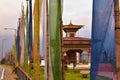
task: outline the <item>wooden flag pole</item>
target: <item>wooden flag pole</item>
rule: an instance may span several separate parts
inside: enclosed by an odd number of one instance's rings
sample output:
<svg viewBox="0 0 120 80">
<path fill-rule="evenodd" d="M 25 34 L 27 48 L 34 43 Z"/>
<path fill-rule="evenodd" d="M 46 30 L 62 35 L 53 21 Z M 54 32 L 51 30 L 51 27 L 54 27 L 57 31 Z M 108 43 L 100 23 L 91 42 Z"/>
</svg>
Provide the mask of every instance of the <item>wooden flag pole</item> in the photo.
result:
<svg viewBox="0 0 120 80">
<path fill-rule="evenodd" d="M 61 22 L 60 31 L 61 43 L 61 56 L 62 68 L 62 80 L 65 80 L 65 70 L 64 57 L 64 49 L 63 36 L 62 29 L 63 31 L 63 25 L 62 18 L 62 14 L 60 14 L 61 18 Z M 59 4 L 60 8 L 61 12 L 62 12 L 61 6 L 62 7 L 60 3 L 60 6 Z M 61 3 L 61 1 L 59 2 Z"/>
<path fill-rule="evenodd" d="M 64 47 L 63 40 L 63 34 L 62 33 L 63 27 L 62 23 L 61 25 L 61 29 L 60 27 L 61 31 L 60 30 L 61 34 L 61 55 L 62 67 L 62 80 L 65 80 L 65 69 L 64 66 L 65 68 L 64 59 L 64 49 L 63 45 Z"/>
<path fill-rule="evenodd" d="M 115 1 L 114 4 L 115 20 L 115 29 L 116 43 L 116 61 L 117 75 L 117 80 L 120 80 L 120 31 L 119 18 L 119 0 L 113 0 Z"/>
<path fill-rule="evenodd" d="M 49 74 L 49 49 L 50 51 L 49 46 L 49 35 L 48 22 L 48 0 L 46 0 L 46 32 L 47 30 L 46 39 L 47 37 L 46 42 L 46 51 L 47 49 L 46 54 L 46 60 L 47 64 L 46 62 L 47 66 L 47 73 L 46 80 L 49 80 L 50 79 Z"/>
<path fill-rule="evenodd" d="M 61 17 L 61 25 L 60 30 L 61 42 L 61 56 L 62 68 L 62 80 L 65 80 L 65 70 L 64 57 L 64 49 L 63 36 L 62 29 L 63 31 L 63 25 L 62 18 L 62 14 L 60 15 Z M 61 5 L 60 3 L 60 7 L 63 7 Z M 62 11 L 61 8 L 60 10 Z"/>
</svg>

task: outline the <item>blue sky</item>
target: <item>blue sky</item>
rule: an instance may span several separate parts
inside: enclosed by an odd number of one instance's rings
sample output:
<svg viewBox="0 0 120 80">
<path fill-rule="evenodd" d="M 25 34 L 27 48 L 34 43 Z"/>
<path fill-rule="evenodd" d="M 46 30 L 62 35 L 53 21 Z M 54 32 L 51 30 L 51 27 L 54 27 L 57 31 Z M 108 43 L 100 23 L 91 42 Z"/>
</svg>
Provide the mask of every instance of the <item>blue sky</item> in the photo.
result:
<svg viewBox="0 0 120 80">
<path fill-rule="evenodd" d="M 77 34 L 77 36 L 81 37 L 85 37 L 90 38 L 91 36 L 91 29 L 92 13 L 92 0 L 63 0 L 64 4 L 63 5 L 63 23 L 65 24 L 69 24 L 70 20 L 71 20 L 73 24 L 74 24 L 81 25 L 79 24 L 85 25 Z M 0 52 L 1 54 L 2 40 L 5 39 L 6 39 L 3 44 L 4 44 L 4 49 L 5 47 L 4 52 L 5 52 L 11 49 L 13 45 L 14 39 L 14 31 L 6 30 L 3 29 L 6 28 L 16 28 L 17 30 L 17 24 L 19 16 L 20 18 L 21 7 L 21 3 L 22 1 L 25 6 L 25 1 L 27 0 L 0 0 Z"/>
</svg>

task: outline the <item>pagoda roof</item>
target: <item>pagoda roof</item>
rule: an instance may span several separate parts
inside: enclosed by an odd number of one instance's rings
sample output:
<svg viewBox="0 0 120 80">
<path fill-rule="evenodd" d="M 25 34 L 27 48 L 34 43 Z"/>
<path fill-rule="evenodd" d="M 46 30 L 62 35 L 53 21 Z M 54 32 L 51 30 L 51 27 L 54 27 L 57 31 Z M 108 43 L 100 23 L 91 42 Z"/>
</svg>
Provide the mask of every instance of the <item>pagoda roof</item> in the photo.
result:
<svg viewBox="0 0 120 80">
<path fill-rule="evenodd" d="M 78 41 L 83 40 L 90 41 L 92 39 L 88 38 L 78 37 L 64 37 L 63 40 L 68 41 Z"/>
<path fill-rule="evenodd" d="M 63 25 L 63 29 L 66 33 L 66 31 L 70 31 L 72 29 L 73 30 L 74 29 L 76 31 L 84 26 L 85 25 L 76 25 L 72 24 L 71 20 L 70 23 L 67 25 Z"/>
</svg>

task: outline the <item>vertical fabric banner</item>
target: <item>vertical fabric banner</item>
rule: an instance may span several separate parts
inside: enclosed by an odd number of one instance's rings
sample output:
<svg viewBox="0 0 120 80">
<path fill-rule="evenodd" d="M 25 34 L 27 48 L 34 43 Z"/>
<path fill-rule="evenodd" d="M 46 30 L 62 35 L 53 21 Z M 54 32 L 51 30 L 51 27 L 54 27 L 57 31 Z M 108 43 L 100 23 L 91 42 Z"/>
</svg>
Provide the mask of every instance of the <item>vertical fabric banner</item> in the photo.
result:
<svg viewBox="0 0 120 80">
<path fill-rule="evenodd" d="M 15 65 L 18 66 L 18 64 L 20 61 L 20 17 L 19 19 L 17 31 L 17 34 L 15 39 L 16 41 L 15 40 L 14 53 L 15 61 Z"/>
<path fill-rule="evenodd" d="M 62 70 L 61 63 L 62 65 L 61 60 L 61 39 L 60 32 L 60 28 L 62 24 L 62 10 L 61 12 L 62 8 L 61 10 L 62 6 L 62 0 L 49 0 L 49 27 L 50 41 L 50 61 L 51 61 L 50 63 L 52 67 L 52 73 L 51 73 L 53 76 L 53 80 L 62 80 Z"/>
<path fill-rule="evenodd" d="M 33 54 L 32 55 L 33 42 L 33 35 L 32 24 L 33 26 L 32 21 L 32 0 L 29 0 L 29 31 L 28 29 L 29 33 L 28 36 L 29 34 L 29 45 L 28 50 L 30 51 L 28 51 L 30 59 L 31 59 Z"/>
<path fill-rule="evenodd" d="M 28 34 L 28 25 L 29 27 L 28 22 L 28 2 L 27 0 L 26 12 L 26 16 L 24 17 L 26 17 L 25 21 L 26 27 L 26 35 L 25 39 L 26 37 L 25 43 L 25 47 L 24 60 L 24 66 L 25 70 L 29 71 L 28 70 L 27 67 L 28 69 L 28 37 L 29 39 Z"/>
<path fill-rule="evenodd" d="M 22 4 L 22 13 L 20 23 L 21 24 L 20 29 L 20 38 L 21 36 L 20 41 L 20 51 L 21 49 L 20 58 L 20 64 L 22 64 L 23 66 L 24 60 L 24 49 L 25 37 L 25 21 L 24 12 L 24 8 Z"/>
<path fill-rule="evenodd" d="M 34 9 L 34 43 L 33 47 L 34 45 L 33 49 L 34 57 L 33 55 L 34 65 L 34 79 L 32 80 L 40 80 L 40 66 L 39 61 L 40 63 L 40 59 L 39 48 L 40 50 L 39 45 L 40 45 L 39 43 L 40 39 L 39 41 L 39 35 L 40 29 L 39 31 L 40 27 L 40 18 L 41 4 L 41 0 L 35 0 Z"/>
<path fill-rule="evenodd" d="M 19 20 L 17 32 L 16 42 L 17 54 L 17 61 L 20 62 L 20 18 Z"/>
<path fill-rule="evenodd" d="M 42 6 L 41 9 L 42 7 L 41 12 L 41 17 L 42 21 L 41 25 L 43 25 L 41 27 L 42 31 L 41 29 L 42 33 L 42 39 L 41 43 L 42 41 L 42 46 L 40 47 L 42 47 L 41 51 L 43 52 L 41 53 L 44 53 L 45 66 L 44 71 L 45 75 L 44 73 L 44 80 L 48 80 L 48 73 L 49 75 L 48 68 L 48 63 L 47 54 L 50 54 L 48 53 L 47 52 L 47 46 L 48 48 L 47 43 L 49 43 L 45 40 L 47 40 L 47 32 L 46 30 L 47 28 L 46 22 L 47 23 L 46 17 L 47 19 L 46 6 L 46 0 L 43 0 L 42 2 Z"/>
<path fill-rule="evenodd" d="M 92 30 L 92 50 L 91 67 L 91 76 L 90 80 L 117 80 L 116 77 L 116 62 L 115 45 L 115 33 L 114 29 L 115 31 L 114 16 L 114 0 L 93 0 L 93 13 Z"/>
<path fill-rule="evenodd" d="M 43 49 L 42 50 L 44 54 L 45 62 L 44 75 L 44 80 L 53 80 L 53 75 L 51 74 L 52 72 L 52 70 L 50 62 L 50 47 L 49 43 L 50 45 L 49 36 L 48 23 L 48 0 L 44 0 L 43 2 L 42 0 L 42 12 L 41 16 L 42 20 L 42 32 L 43 30 L 42 34 L 43 33 L 42 37 L 43 35 L 42 41 L 43 39 L 42 43 L 43 41 L 43 47 L 42 45 Z"/>
</svg>

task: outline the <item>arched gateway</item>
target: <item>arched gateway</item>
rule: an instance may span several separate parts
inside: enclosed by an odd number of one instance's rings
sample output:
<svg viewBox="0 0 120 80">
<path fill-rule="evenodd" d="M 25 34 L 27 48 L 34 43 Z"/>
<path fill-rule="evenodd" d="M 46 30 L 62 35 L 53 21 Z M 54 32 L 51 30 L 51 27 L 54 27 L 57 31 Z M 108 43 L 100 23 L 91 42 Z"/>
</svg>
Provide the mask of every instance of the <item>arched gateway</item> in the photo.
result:
<svg viewBox="0 0 120 80">
<path fill-rule="evenodd" d="M 76 64 L 82 63 L 82 53 L 83 51 L 87 51 L 88 52 L 87 57 L 88 55 L 88 63 L 90 63 L 91 48 L 91 39 L 87 38 L 77 37 L 75 37 L 76 32 L 84 26 L 82 25 L 73 25 L 70 21 L 70 24 L 68 25 L 63 25 L 63 30 L 65 31 L 66 35 L 67 36 L 63 38 L 63 49 L 64 61 L 66 64 L 73 63 L 73 62 L 78 63 Z"/>
</svg>

